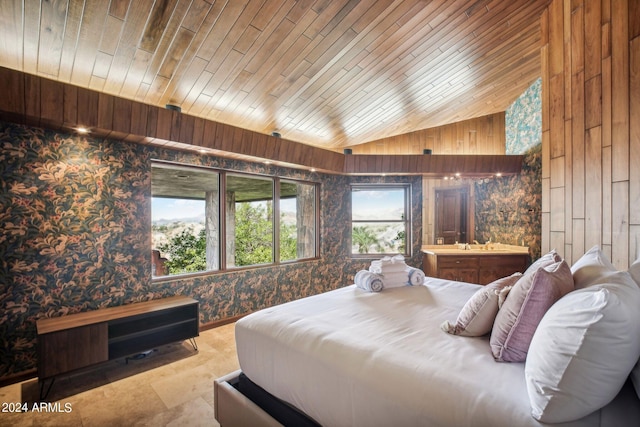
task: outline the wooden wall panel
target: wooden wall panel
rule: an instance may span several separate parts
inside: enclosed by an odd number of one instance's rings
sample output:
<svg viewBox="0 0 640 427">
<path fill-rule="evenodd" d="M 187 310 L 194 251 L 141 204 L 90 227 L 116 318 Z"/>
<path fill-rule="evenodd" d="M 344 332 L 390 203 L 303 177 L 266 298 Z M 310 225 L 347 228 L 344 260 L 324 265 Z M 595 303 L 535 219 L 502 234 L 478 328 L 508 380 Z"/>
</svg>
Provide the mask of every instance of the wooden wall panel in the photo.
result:
<svg viewBox="0 0 640 427">
<path fill-rule="evenodd" d="M 612 68 L 612 97 L 611 101 L 612 127 L 612 161 L 616 166 L 613 170 L 613 181 L 628 181 L 629 177 L 629 77 L 629 56 L 628 5 L 627 0 L 612 0 L 611 6 L 612 16 L 612 50 L 611 54 Z"/>
<path fill-rule="evenodd" d="M 640 96 L 631 96 L 630 103 L 630 117 L 635 119 L 630 120 L 630 164 L 635 166 L 630 169 L 630 206 L 640 207 L 640 166 L 640 131 Z M 636 94 L 640 93 L 640 36 L 638 36 L 631 42 L 630 51 L 630 94 Z M 630 224 L 640 224 L 640 208 L 630 209 Z M 636 7 L 636 12 L 640 15 L 640 6 Z M 640 2 L 631 2 L 639 5 Z"/>
<path fill-rule="evenodd" d="M 495 114 L 410 133 L 382 139 L 351 147 L 354 154 L 422 154 L 423 149 L 431 149 L 434 154 L 505 154 L 505 112 Z"/>
<path fill-rule="evenodd" d="M 41 80 L 40 94 L 41 102 L 41 118 L 43 122 L 48 123 L 62 124 L 64 120 L 63 113 L 64 85 L 58 82 L 51 80 Z"/>
<path fill-rule="evenodd" d="M 94 136 L 111 138 L 133 142 L 158 145 L 184 150 L 211 148 L 219 155 L 254 161 L 260 160 L 264 154 L 267 159 L 291 166 L 305 167 L 333 173 L 344 173 L 344 154 L 333 151 L 281 139 L 247 130 L 186 115 L 173 111 L 58 82 L 0 67 L 0 93 L 10 94 L 8 101 L 0 105 L 0 119 L 72 132 L 79 126 L 88 127 Z M 402 164 L 402 159 L 394 159 L 394 165 Z"/>
<path fill-rule="evenodd" d="M 543 249 L 563 248 L 568 261 L 574 262 L 593 245 L 599 244 L 619 269 L 626 269 L 635 258 L 636 246 L 635 237 L 640 229 L 640 174 L 637 165 L 640 161 L 640 121 L 631 119 L 640 115 L 639 36 L 638 2 L 626 0 L 587 1 L 583 0 L 552 0 L 541 19 L 542 36 L 543 128 L 548 136 L 543 135 Z"/>
<path fill-rule="evenodd" d="M 3 94 L 3 100 L 6 110 L 16 117 L 24 116 L 25 112 L 24 78 L 23 78 L 22 74 L 9 70 L 10 69 L 0 67 L 0 81 L 6 82 Z"/>
<path fill-rule="evenodd" d="M 24 95 L 25 115 L 32 117 L 37 117 L 38 124 L 41 117 L 41 108 L 40 83 L 41 79 L 37 77 L 25 73 L 24 86 Z"/>
</svg>

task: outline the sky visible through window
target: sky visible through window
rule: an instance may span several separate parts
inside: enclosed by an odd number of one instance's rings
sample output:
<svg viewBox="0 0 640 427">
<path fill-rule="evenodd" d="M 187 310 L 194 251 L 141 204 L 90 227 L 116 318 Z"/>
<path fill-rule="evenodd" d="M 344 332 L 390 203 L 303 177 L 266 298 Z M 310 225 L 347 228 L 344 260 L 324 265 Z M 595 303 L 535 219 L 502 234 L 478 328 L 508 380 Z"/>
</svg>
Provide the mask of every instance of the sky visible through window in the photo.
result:
<svg viewBox="0 0 640 427">
<path fill-rule="evenodd" d="M 167 221 L 175 221 L 199 219 L 200 217 L 204 222 L 205 210 L 205 204 L 204 200 L 194 200 L 152 197 L 152 222 Z M 282 199 L 280 207 L 282 212 L 296 212 L 296 201 L 294 197 L 293 199 Z"/>
<path fill-rule="evenodd" d="M 388 190 L 356 191 L 352 192 L 352 220 L 378 219 L 383 220 L 400 220 L 404 211 L 404 189 L 392 189 Z"/>
<path fill-rule="evenodd" d="M 154 197 L 152 200 L 152 222 L 162 221 L 160 220 L 172 221 L 190 219 L 202 217 L 204 219 L 205 207 L 204 200 L 173 199 L 169 198 L 160 198 Z"/>
</svg>

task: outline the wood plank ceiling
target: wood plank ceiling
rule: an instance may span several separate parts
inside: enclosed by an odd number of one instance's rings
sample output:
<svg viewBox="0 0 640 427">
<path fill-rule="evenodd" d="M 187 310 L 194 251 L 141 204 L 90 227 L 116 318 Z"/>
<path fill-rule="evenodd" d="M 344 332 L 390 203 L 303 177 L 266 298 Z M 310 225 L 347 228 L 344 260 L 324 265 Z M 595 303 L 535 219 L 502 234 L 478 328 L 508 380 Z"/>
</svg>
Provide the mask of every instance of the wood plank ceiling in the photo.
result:
<svg viewBox="0 0 640 427">
<path fill-rule="evenodd" d="M 179 105 L 184 113 L 267 134 L 276 131 L 289 140 L 335 150 L 362 143 L 504 111 L 540 74 L 540 15 L 549 0 L 404 0 L 400 1 L 308 0 L 111 0 L 1 0 L 0 5 L 0 66 L 157 106 Z"/>
</svg>

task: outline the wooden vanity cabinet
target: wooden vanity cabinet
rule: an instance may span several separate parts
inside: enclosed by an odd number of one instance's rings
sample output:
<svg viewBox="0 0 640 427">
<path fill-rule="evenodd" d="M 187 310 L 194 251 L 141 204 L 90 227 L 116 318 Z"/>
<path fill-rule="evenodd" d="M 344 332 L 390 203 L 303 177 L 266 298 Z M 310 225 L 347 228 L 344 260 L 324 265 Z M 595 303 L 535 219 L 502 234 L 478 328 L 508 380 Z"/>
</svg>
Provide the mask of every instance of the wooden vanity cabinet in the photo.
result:
<svg viewBox="0 0 640 427">
<path fill-rule="evenodd" d="M 460 281 L 485 285 L 490 283 L 497 279 L 510 275 L 516 272 L 524 272 L 528 266 L 529 260 L 528 254 L 514 253 L 490 254 L 461 254 L 457 253 L 441 254 L 426 252 L 423 258 L 423 270 L 427 276 L 435 277 L 450 280 Z"/>
<path fill-rule="evenodd" d="M 478 257 L 470 256 L 436 256 L 434 260 L 433 266 L 425 270 L 425 274 L 433 277 L 437 277 L 449 280 L 460 281 L 474 283 L 479 283 L 478 280 L 479 262 Z M 431 272 L 435 272 L 435 274 L 431 274 Z"/>
</svg>

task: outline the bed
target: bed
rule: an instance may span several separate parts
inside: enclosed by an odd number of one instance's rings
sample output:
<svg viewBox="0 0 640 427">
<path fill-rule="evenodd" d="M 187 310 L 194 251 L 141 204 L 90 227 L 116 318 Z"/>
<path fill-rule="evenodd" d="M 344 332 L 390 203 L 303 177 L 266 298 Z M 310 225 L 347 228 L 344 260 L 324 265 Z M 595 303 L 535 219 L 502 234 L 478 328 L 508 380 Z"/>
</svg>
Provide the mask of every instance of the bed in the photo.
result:
<svg viewBox="0 0 640 427">
<path fill-rule="evenodd" d="M 387 426 L 537 426 L 546 425 L 533 418 L 524 375 L 525 363 L 497 363 L 489 350 L 489 337 L 465 337 L 444 333 L 440 326 L 443 320 L 456 318 L 462 307 L 480 289 L 479 285 L 426 277 L 423 285 L 386 289 L 382 292 L 366 292 L 354 285 L 259 311 L 239 320 L 236 325 L 236 341 L 240 370 L 214 381 L 215 414 L 222 427 L 257 425 Z M 640 426 L 640 400 L 629 379 L 613 401 L 603 408 L 575 421 L 559 424 L 563 426 Z M 283 418 L 260 397 L 245 391 L 239 385 L 241 378 L 288 412 L 303 418 Z"/>
</svg>

